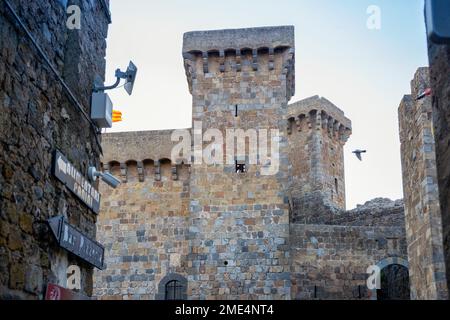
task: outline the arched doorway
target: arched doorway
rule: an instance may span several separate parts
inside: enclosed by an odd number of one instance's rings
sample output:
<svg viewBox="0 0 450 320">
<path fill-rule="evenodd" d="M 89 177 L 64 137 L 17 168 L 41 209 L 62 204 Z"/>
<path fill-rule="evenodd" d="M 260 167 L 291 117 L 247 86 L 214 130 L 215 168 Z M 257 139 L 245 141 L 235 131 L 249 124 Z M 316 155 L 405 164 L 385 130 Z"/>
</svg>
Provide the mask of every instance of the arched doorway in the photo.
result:
<svg viewBox="0 0 450 320">
<path fill-rule="evenodd" d="M 381 270 L 381 289 L 377 291 L 377 300 L 410 300 L 410 292 L 409 275 L 408 268 L 402 265 L 396 264 L 392 264 L 387 266 Z"/>
<path fill-rule="evenodd" d="M 165 300 L 182 300 L 182 295 L 184 290 L 184 286 L 180 282 L 176 280 L 173 280 L 168 282 L 165 286 Z"/>
<path fill-rule="evenodd" d="M 410 300 L 409 264 L 407 260 L 397 257 L 391 257 L 381 261 L 376 264 L 380 269 L 381 273 L 380 276 L 381 284 L 381 288 L 372 290 L 371 295 L 371 300 Z"/>
<path fill-rule="evenodd" d="M 179 274 L 169 274 L 163 278 L 160 282 L 158 288 L 158 293 L 156 296 L 156 300 L 187 300 L 187 279 Z"/>
</svg>

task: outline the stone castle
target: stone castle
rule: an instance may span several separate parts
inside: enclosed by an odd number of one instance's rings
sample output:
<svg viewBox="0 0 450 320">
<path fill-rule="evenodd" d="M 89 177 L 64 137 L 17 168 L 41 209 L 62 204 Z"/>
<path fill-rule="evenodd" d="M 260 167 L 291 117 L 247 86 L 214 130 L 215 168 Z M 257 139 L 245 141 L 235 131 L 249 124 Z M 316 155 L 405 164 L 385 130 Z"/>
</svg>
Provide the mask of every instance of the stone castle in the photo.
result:
<svg viewBox="0 0 450 320">
<path fill-rule="evenodd" d="M 183 56 L 189 90 L 193 98 L 193 126 L 185 130 L 193 139 L 193 155 L 174 156 L 173 130 L 103 134 L 89 122 L 90 98 L 94 82 L 104 79 L 107 32 L 111 19 L 108 0 L 30 1 L 0 1 L 0 136 L 2 151 L 0 155 L 0 299 L 47 299 L 49 286 L 68 287 L 68 266 L 79 266 L 81 286 L 74 297 L 106 299 L 380 299 L 447 299 L 450 276 L 449 164 L 448 92 L 449 46 L 429 44 L 430 70 L 419 67 L 411 83 L 411 94 L 405 95 L 398 108 L 404 200 L 375 199 L 346 212 L 344 165 L 344 146 L 352 132 L 351 122 L 338 107 L 319 95 L 291 104 L 295 88 L 295 48 L 293 27 L 272 27 L 187 33 L 184 37 Z M 91 165 L 110 172 L 124 182 L 117 190 L 101 184 L 102 208 L 100 215 L 88 208 L 53 172 L 54 151 L 62 152 L 85 178 Z M 105 270 L 98 271 L 85 259 L 64 249 L 50 231 L 48 220 L 62 215 L 66 222 L 90 239 L 96 239 L 105 246 Z M 260 157 L 255 165 L 251 156 L 234 149 L 234 136 L 228 141 L 229 128 L 247 135 L 243 146 L 270 144 L 270 156 Z M 194 161 L 213 138 L 213 145 L 234 151 L 225 163 Z M 73 4 L 83 10 L 82 29 L 66 29 L 67 8 Z M 381 286 L 370 290 L 367 284 L 370 266 L 380 267 Z M 209 129 L 227 136 L 225 142 L 203 134 Z M 431 84 L 433 96 L 417 99 Z M 275 166 L 273 174 L 265 174 Z"/>
<path fill-rule="evenodd" d="M 317 96 L 289 104 L 295 89 L 295 58 L 294 27 L 277 27 L 193 32 L 184 34 L 183 55 L 189 89 L 193 97 L 193 123 L 201 121 L 203 130 L 214 127 L 224 133 L 227 129 L 279 129 L 279 172 L 274 175 L 261 175 L 264 164 L 248 165 L 248 157 L 236 158 L 232 165 L 198 164 L 186 159 L 170 160 L 174 143 L 171 139 L 172 130 L 107 134 L 103 136 L 103 169 L 121 178 L 123 183 L 116 191 L 102 187 L 103 202 L 98 224 L 98 240 L 106 246 L 106 270 L 95 272 L 94 295 L 100 299 L 405 299 L 418 294 L 409 284 L 408 246 L 403 202 L 377 198 L 351 211 L 345 211 L 344 146 L 352 131 L 351 122 L 340 109 L 327 99 Z M 382 289 L 367 290 L 367 268 L 374 264 L 382 270 Z M 238 165 L 245 165 L 245 172 L 237 171 Z"/>
</svg>

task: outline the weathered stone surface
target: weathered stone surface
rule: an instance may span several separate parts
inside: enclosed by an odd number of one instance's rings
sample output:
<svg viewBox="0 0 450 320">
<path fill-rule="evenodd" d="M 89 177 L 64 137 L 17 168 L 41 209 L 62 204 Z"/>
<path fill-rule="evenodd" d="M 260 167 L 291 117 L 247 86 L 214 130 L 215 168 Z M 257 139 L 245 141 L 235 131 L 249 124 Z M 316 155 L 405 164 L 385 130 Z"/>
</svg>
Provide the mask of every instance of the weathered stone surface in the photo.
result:
<svg viewBox="0 0 450 320">
<path fill-rule="evenodd" d="M 32 234 L 33 230 L 33 216 L 28 214 L 22 214 L 19 219 L 19 223 L 22 230 L 27 233 L 30 234 Z"/>
<path fill-rule="evenodd" d="M 34 294 L 38 294 L 42 289 L 43 285 L 43 269 L 38 266 L 31 265 L 27 267 L 25 275 L 26 279 L 25 286 L 25 290 L 30 293 Z"/>
<path fill-rule="evenodd" d="M 334 217 L 330 224 L 335 224 L 355 226 L 370 226 L 374 227 L 381 226 L 393 226 L 404 229 L 405 222 L 404 211 L 404 205 L 403 200 L 392 201 L 389 199 L 381 198 L 377 198 L 367 202 L 363 205 L 358 205 L 357 208 L 340 214 Z"/>
<path fill-rule="evenodd" d="M 267 27 L 240 29 L 234 29 L 188 32 L 184 34 L 183 49 L 183 54 L 195 52 L 203 52 L 237 49 L 249 49 L 271 48 L 284 47 L 295 48 L 294 35 L 294 26 L 280 26 L 278 27 Z"/>
<path fill-rule="evenodd" d="M 288 110 L 287 122 L 289 150 L 289 158 L 292 169 L 290 195 L 293 202 L 293 222 L 300 221 L 304 222 L 312 217 L 305 217 L 305 212 L 313 212 L 313 208 L 324 211 L 331 211 L 335 208 L 345 209 L 344 146 L 351 133 L 351 121 L 345 117 L 344 113 L 328 100 L 318 96 L 314 96 L 289 105 Z"/>
<path fill-rule="evenodd" d="M 187 218 L 189 207 L 189 198 L 185 196 L 189 189 L 189 169 L 186 165 L 178 168 L 179 178 L 176 182 L 171 178 L 171 164 L 162 162 L 160 180 L 156 182 L 154 162 L 146 162 L 144 164 L 144 181 L 140 182 L 136 163 L 128 162 L 127 171 L 127 182 L 114 190 L 106 186 L 100 186 L 103 198 L 102 211 L 99 217 L 98 232 L 98 240 L 106 246 L 105 254 L 107 269 L 103 271 L 95 271 L 94 294 L 101 299 L 113 299 L 118 297 L 122 299 L 153 299 L 158 292 L 158 283 L 169 273 L 185 273 L 186 263 L 182 258 L 188 254 L 187 233 Z M 111 173 L 120 175 L 120 166 L 110 166 Z"/>
<path fill-rule="evenodd" d="M 8 248 L 13 251 L 19 251 L 23 249 L 23 241 L 21 233 L 16 230 L 13 230 L 15 231 L 9 233 L 8 240 Z"/>
<path fill-rule="evenodd" d="M 261 165 L 249 165 L 245 174 L 238 174 L 234 165 L 211 165 L 187 162 L 183 164 L 170 162 L 171 150 L 176 143 L 170 141 L 171 130 L 106 134 L 103 141 L 105 155 L 102 160 L 104 170 L 121 177 L 124 184 L 115 190 L 102 189 L 103 195 L 102 211 L 99 217 L 98 232 L 100 241 L 105 244 L 107 269 L 95 272 L 95 295 L 101 299 L 164 299 L 167 281 L 176 280 L 185 290 L 181 297 L 191 299 L 369 299 L 371 294 L 364 290 L 369 266 L 380 262 L 385 266 L 406 260 L 406 250 L 403 202 L 377 199 L 351 211 L 345 211 L 345 201 L 343 147 L 351 132 L 351 123 L 340 109 L 324 98 L 312 97 L 287 106 L 294 91 L 294 62 L 293 29 L 279 28 L 212 31 L 185 34 L 184 53 L 186 73 L 193 98 L 193 121 L 202 121 L 202 130 L 217 129 L 226 137 L 226 129 L 280 129 L 280 171 L 272 176 L 261 176 Z M 263 43 L 269 49 L 282 45 L 276 50 L 256 50 L 239 50 L 245 47 L 258 49 Z M 221 48 L 233 49 L 222 53 Z"/>
<path fill-rule="evenodd" d="M 407 260 L 405 235 L 403 228 L 384 226 L 371 227 L 367 226 L 311 225 L 292 224 L 290 241 L 291 249 L 291 270 L 293 299 L 307 300 L 312 299 L 345 299 L 352 300 L 372 298 L 367 291 L 366 281 L 368 276 L 366 272 L 368 267 L 377 263 L 388 257 L 399 257 Z M 396 239 L 391 250 L 387 243 L 387 239 Z M 360 297 L 359 293 L 360 287 L 364 290 Z"/>
<path fill-rule="evenodd" d="M 448 299 L 448 292 L 445 274 L 445 267 L 441 211 L 439 200 L 438 177 L 436 167 L 435 142 L 433 128 L 431 97 L 426 97 L 418 101 L 415 98 L 425 91 L 430 86 L 428 68 L 419 68 L 416 73 L 411 83 L 411 94 L 404 97 L 399 108 L 399 118 L 405 207 L 406 225 L 411 284 L 411 294 L 413 299 Z"/>
<path fill-rule="evenodd" d="M 138 297 L 142 299 L 158 297 L 158 283 L 169 273 L 179 273 L 189 280 L 188 295 L 191 299 L 222 298 L 269 298 L 284 299 L 289 298 L 288 254 L 286 245 L 289 229 L 288 207 L 284 195 L 280 193 L 287 178 L 287 160 L 279 175 L 258 178 L 259 166 L 251 166 L 247 175 L 239 176 L 234 170 L 227 170 L 222 166 L 192 165 L 177 165 L 176 181 L 173 175 L 173 165 L 166 161 L 174 144 L 170 142 L 170 134 L 165 132 L 149 133 L 106 135 L 104 162 L 111 172 L 121 175 L 129 192 L 118 191 L 104 198 L 106 210 L 100 217 L 100 234 L 104 235 L 103 241 L 110 246 L 110 257 L 107 262 L 111 269 L 97 273 L 96 292 L 102 299 L 117 295 L 127 299 Z M 292 56 L 286 47 L 275 54 L 273 71 L 268 67 L 270 58 L 267 53 L 258 55 L 259 67 L 258 72 L 247 63 L 251 57 L 242 55 L 242 72 L 236 70 L 236 58 L 228 54 L 222 70 L 217 56 L 207 59 L 208 72 L 204 74 L 203 57 L 194 54 L 185 60 L 187 71 L 195 73 L 195 80 L 188 75 L 188 79 L 192 86 L 194 121 L 203 121 L 203 128 L 216 128 L 224 132 L 229 128 L 284 129 L 282 119 L 292 92 L 287 89 L 293 77 L 293 68 L 289 66 L 288 77 L 283 73 Z M 125 263 L 125 279 L 111 276 Z M 221 33 L 211 32 L 217 45 L 221 44 Z M 143 162 L 143 181 L 139 181 L 139 162 Z M 249 34 L 248 40 L 252 41 L 253 29 L 238 31 Z M 126 152 L 129 140 L 131 157 L 139 156 L 131 161 Z M 239 116 L 235 120 L 234 107 L 239 103 Z M 276 46 L 278 38 L 267 37 Z M 147 268 L 153 271 L 149 276 L 145 276 Z M 149 288 L 141 293 L 142 286 Z M 122 224 L 116 226 L 115 218 Z M 148 261 L 140 259 L 144 255 Z"/>
<path fill-rule="evenodd" d="M 79 229 L 95 238 L 95 214 L 87 209 L 85 205 L 52 176 L 52 154 L 55 149 L 62 151 L 81 172 L 86 172 L 88 165 L 99 165 L 100 148 L 95 141 L 94 132 L 70 99 L 60 83 L 7 9 L 3 1 L 0 6 L 0 211 L 0 299 L 43 299 L 46 285 L 50 280 L 66 287 L 66 269 L 69 264 L 78 264 L 82 271 L 82 294 L 92 294 L 88 278 L 93 276 L 91 268 L 81 261 L 58 249 L 45 224 L 48 218 L 64 213 Z M 18 0 L 10 2 L 19 16 L 81 104 L 85 112 L 89 113 L 94 76 L 104 77 L 106 40 L 108 21 L 100 1 L 80 0 L 71 0 L 70 4 L 79 5 L 83 13 L 81 30 L 70 30 L 65 26 L 68 16 L 66 12 L 67 1 L 31 1 Z M 58 205 L 64 198 L 65 210 L 59 210 Z M 62 114 L 65 109 L 71 121 Z M 53 270 L 61 270 L 56 275 Z"/>
<path fill-rule="evenodd" d="M 102 138 L 102 145 L 105 145 L 103 158 L 111 161 L 113 160 L 119 163 L 125 164 L 129 161 L 140 161 L 144 162 L 155 161 L 166 159 L 171 159 L 171 152 L 174 144 L 171 139 L 172 130 L 159 130 L 161 131 L 129 132 L 124 132 L 112 134 L 105 134 Z"/>
<path fill-rule="evenodd" d="M 287 242 L 289 235 L 289 208 L 285 198 L 288 177 L 287 144 L 280 143 L 280 166 L 278 174 L 270 176 L 260 176 L 262 165 L 248 165 L 246 174 L 237 174 L 234 167 L 232 171 L 224 170 L 226 166 L 209 166 L 205 164 L 193 164 L 191 170 L 190 190 L 191 208 L 188 223 L 190 230 L 189 246 L 196 249 L 187 259 L 189 268 L 187 279 L 189 283 L 188 296 L 193 299 L 206 299 L 211 296 L 217 299 L 290 299 L 289 266 L 289 253 L 286 246 L 276 244 L 274 239 L 283 238 Z M 293 94 L 294 72 L 294 42 L 293 28 L 247 29 L 208 33 L 212 38 L 208 44 L 218 47 L 232 45 L 223 40 L 222 34 L 236 42 L 231 48 L 239 48 L 242 39 L 252 50 L 264 45 L 272 49 L 280 45 L 286 46 L 273 53 L 274 68 L 270 68 L 271 52 L 257 52 L 258 65 L 255 70 L 253 53 L 242 51 L 241 56 L 231 53 L 224 56 L 224 69 L 220 69 L 220 56 L 208 55 L 206 71 L 204 57 L 194 54 L 185 60 L 189 80 L 192 84 L 193 106 L 193 122 L 201 121 L 204 130 L 211 128 L 219 129 L 225 138 L 227 129 L 279 130 L 281 142 L 287 141 L 283 122 L 287 109 L 287 104 Z M 185 38 L 184 48 L 189 47 L 195 52 L 189 33 Z M 200 274 L 203 266 L 207 269 L 206 274 Z M 212 246 L 201 245 L 212 240 Z M 200 46 L 197 51 L 203 51 L 203 46 L 197 42 Z M 202 37 L 203 33 L 194 33 L 197 37 Z M 261 44 L 260 36 L 267 42 Z M 248 246 L 248 253 L 242 250 Z"/>
<path fill-rule="evenodd" d="M 436 164 L 438 180 L 440 206 L 442 214 L 442 218 L 444 249 L 445 260 L 447 280 L 447 288 L 450 288 L 450 190 L 450 155 L 449 151 L 450 139 L 450 128 L 447 121 L 450 117 L 450 80 L 448 76 L 450 73 L 450 45 L 439 45 L 429 42 L 430 81 L 433 92 L 432 106 L 434 134 L 436 153 Z"/>
<path fill-rule="evenodd" d="M 10 281 L 9 282 L 9 288 L 13 289 L 14 290 L 21 290 L 24 288 L 25 280 L 25 266 L 22 264 L 12 264 L 10 268 L 10 272 L 9 277 Z"/>
</svg>

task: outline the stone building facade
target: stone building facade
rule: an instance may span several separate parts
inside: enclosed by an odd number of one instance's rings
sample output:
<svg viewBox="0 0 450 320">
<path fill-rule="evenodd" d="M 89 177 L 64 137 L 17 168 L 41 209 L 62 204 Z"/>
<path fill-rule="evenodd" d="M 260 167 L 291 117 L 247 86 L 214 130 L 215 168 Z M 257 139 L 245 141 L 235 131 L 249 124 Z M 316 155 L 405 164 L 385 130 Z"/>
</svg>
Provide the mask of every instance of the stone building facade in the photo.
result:
<svg viewBox="0 0 450 320">
<path fill-rule="evenodd" d="M 107 1 L 74 0 L 42 1 L 9 0 L 8 2 L 48 59 L 49 65 L 35 47 L 16 19 L 4 0 L 0 4 L 0 221 L 0 299 L 44 299 L 46 284 L 51 283 L 66 287 L 68 265 L 78 265 L 81 269 L 81 294 L 92 295 L 92 284 L 93 267 L 60 248 L 56 243 L 47 225 L 47 219 L 63 214 L 68 221 L 95 240 L 97 215 L 89 209 L 60 182 L 52 174 L 52 155 L 55 150 L 61 150 L 80 172 L 86 173 L 88 166 L 100 166 L 101 147 L 96 138 L 97 134 L 76 107 L 75 99 L 87 114 L 89 110 L 94 77 L 104 78 L 106 38 L 110 16 Z M 69 16 L 66 11 L 67 7 L 73 4 L 81 9 L 81 29 L 68 30 L 66 23 Z M 67 85 L 74 97 L 68 95 Z"/>
<path fill-rule="evenodd" d="M 186 156 L 172 155 L 173 148 L 178 142 L 178 134 L 172 142 L 172 131 L 127 132 L 104 135 L 103 169 L 121 177 L 123 183 L 117 190 L 107 190 L 102 187 L 103 203 L 98 225 L 98 240 L 106 246 L 106 269 L 95 273 L 95 295 L 100 299 L 373 299 L 388 295 L 389 290 L 366 291 L 367 267 L 377 265 L 385 272 L 393 268 L 394 273 L 383 276 L 386 286 L 405 289 L 395 294 L 408 295 L 406 242 L 403 203 L 380 198 L 352 211 L 345 211 L 344 146 L 351 133 L 351 122 L 340 109 L 324 98 L 316 96 L 288 105 L 295 88 L 295 59 L 294 28 L 289 26 L 245 29 L 192 32 L 184 35 L 183 55 L 189 88 L 193 98 L 193 125 L 184 132 L 192 136 L 193 154 Z M 255 129 L 260 144 L 266 140 L 279 146 L 279 153 L 274 152 L 253 164 L 250 153 L 240 153 L 238 149 L 221 164 L 216 157 L 207 156 L 208 163 L 195 161 L 204 147 L 213 146 L 234 149 L 234 137 L 228 140 L 229 129 L 242 129 L 248 136 L 248 142 L 255 138 L 250 129 Z M 275 174 L 264 174 L 268 168 L 278 163 Z M 216 128 L 214 137 L 202 134 Z M 280 134 L 271 138 L 270 130 L 277 130 Z M 219 135 L 228 137 L 222 140 L 216 139 Z"/>
<path fill-rule="evenodd" d="M 448 124 L 448 120 L 450 116 L 450 80 L 448 76 L 450 72 L 450 44 L 436 44 L 430 41 L 428 42 L 428 51 L 430 71 L 430 81 L 433 92 L 432 103 L 434 133 L 436 153 L 436 161 L 439 191 L 439 198 L 442 218 L 444 249 L 445 260 L 447 280 L 447 287 L 450 288 L 450 169 L 449 171 L 450 156 L 448 147 L 450 142 L 450 129 Z"/>
<path fill-rule="evenodd" d="M 292 217 L 293 222 L 306 223 L 314 222 L 306 219 L 307 213 L 320 207 L 345 209 L 344 145 L 351 134 L 351 122 L 339 108 L 323 97 L 315 96 L 289 105 L 288 112 L 288 126 L 287 130 L 289 146 L 289 160 L 292 167 L 291 172 L 292 180 L 290 188 L 292 199 L 294 215 Z M 313 215 L 308 219 L 315 219 L 319 215 Z"/>
<path fill-rule="evenodd" d="M 416 73 L 411 83 L 411 95 L 406 95 L 401 102 L 399 109 L 400 136 L 403 174 L 403 182 L 408 250 L 412 295 L 412 299 L 448 299 L 442 230 L 442 221 L 439 197 L 436 164 L 435 143 L 433 133 L 432 107 L 430 96 L 420 100 L 415 99 L 430 86 L 428 68 L 419 68 Z"/>
</svg>

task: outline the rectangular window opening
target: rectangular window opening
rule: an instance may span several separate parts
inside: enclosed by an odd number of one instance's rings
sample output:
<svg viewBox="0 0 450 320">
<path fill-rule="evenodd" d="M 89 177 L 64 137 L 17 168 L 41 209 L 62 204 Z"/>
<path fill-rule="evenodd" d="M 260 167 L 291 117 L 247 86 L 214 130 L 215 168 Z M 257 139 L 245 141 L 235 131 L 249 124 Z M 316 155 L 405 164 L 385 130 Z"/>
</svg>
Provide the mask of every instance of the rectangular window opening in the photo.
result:
<svg viewBox="0 0 450 320">
<path fill-rule="evenodd" d="M 236 173 L 245 173 L 247 172 L 246 163 L 244 161 L 240 161 L 236 160 L 235 165 L 235 169 Z"/>
</svg>

